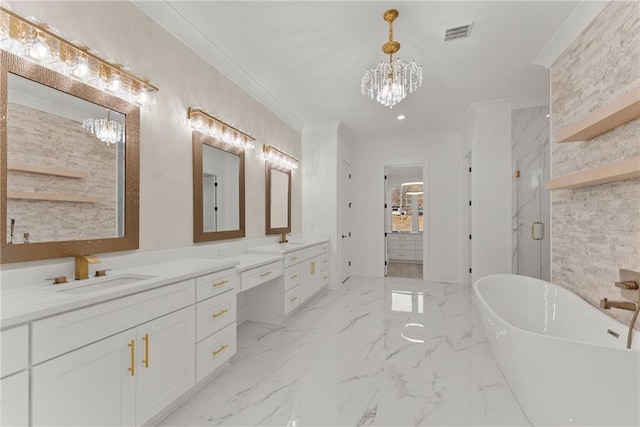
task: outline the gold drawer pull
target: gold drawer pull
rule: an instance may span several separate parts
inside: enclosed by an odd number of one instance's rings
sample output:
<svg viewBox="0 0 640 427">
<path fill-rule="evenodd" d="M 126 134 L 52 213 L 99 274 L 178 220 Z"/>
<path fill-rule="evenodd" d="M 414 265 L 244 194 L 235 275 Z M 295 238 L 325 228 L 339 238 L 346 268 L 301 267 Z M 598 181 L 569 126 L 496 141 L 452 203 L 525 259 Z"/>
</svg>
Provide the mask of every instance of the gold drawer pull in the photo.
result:
<svg viewBox="0 0 640 427">
<path fill-rule="evenodd" d="M 404 247 L 407 245 L 402 244 L 397 245 L 400 247 Z"/>
<path fill-rule="evenodd" d="M 321 249 L 326 250 L 327 250 L 327 248 L 329 247 L 325 246 Z"/>
<path fill-rule="evenodd" d="M 145 334 L 142 338 L 145 344 L 145 353 L 143 361 L 145 368 L 149 368 L 149 334 Z"/>
<path fill-rule="evenodd" d="M 327 276 L 325 276 L 324 275 L 323 280 L 325 280 L 329 277 Z"/>
<path fill-rule="evenodd" d="M 224 351 L 229 346 L 226 344 L 224 345 L 223 345 L 217 350 L 212 352 L 212 354 L 213 356 L 217 356 L 220 352 Z"/>
<path fill-rule="evenodd" d="M 295 298 L 290 298 L 290 302 L 293 302 L 297 300 L 299 298 L 297 297 L 293 297 Z"/>
<path fill-rule="evenodd" d="M 328 260 L 323 260 L 323 263 L 326 263 L 324 264 L 328 263 Z"/>
<path fill-rule="evenodd" d="M 213 313 L 212 316 L 214 318 L 216 318 L 223 315 L 228 312 L 228 309 L 223 309 L 216 313 Z"/>
<path fill-rule="evenodd" d="M 294 261 L 298 259 L 298 256 L 293 256 L 289 258 L 291 259 L 289 260 Z"/>
<path fill-rule="evenodd" d="M 218 282 L 213 283 L 213 287 L 217 287 L 222 286 L 230 282 L 229 281 L 225 279 Z"/>
<path fill-rule="evenodd" d="M 131 340 L 128 345 L 130 349 L 130 366 L 127 371 L 130 371 L 130 376 L 134 376 L 135 374 L 135 340 Z"/>
<path fill-rule="evenodd" d="M 292 280 L 298 277 L 298 276 L 299 275 L 295 274 L 291 276 L 290 275 L 290 279 L 292 279 Z"/>
<path fill-rule="evenodd" d="M 270 271 L 268 271 L 259 275 L 262 277 L 264 277 L 269 275 L 273 272 Z"/>
</svg>

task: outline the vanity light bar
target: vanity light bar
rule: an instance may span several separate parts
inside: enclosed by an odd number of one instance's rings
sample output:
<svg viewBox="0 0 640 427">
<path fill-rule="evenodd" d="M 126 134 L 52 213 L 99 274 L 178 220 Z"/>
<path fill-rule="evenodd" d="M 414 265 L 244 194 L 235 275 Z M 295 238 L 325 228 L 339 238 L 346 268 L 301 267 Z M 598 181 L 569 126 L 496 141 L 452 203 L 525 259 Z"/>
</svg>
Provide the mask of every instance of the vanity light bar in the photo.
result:
<svg viewBox="0 0 640 427">
<path fill-rule="evenodd" d="M 255 147 L 255 138 L 248 134 L 213 116 L 201 109 L 188 107 L 188 118 L 190 126 L 195 130 L 208 135 L 212 136 L 225 142 L 239 147 L 251 149 Z"/>
<path fill-rule="evenodd" d="M 147 79 L 141 78 L 132 74 L 119 64 L 109 62 L 99 57 L 87 47 L 75 42 L 71 42 L 61 37 L 56 29 L 32 19 L 26 19 L 5 8 L 0 7 L 0 49 L 4 50 L 98 89 L 112 94 L 127 101 L 143 106 L 156 104 L 156 94 L 158 88 L 149 83 Z"/>
<path fill-rule="evenodd" d="M 263 153 L 265 160 L 272 162 L 289 169 L 297 169 L 298 167 L 299 160 L 292 156 L 270 145 L 265 145 L 263 148 Z"/>
</svg>

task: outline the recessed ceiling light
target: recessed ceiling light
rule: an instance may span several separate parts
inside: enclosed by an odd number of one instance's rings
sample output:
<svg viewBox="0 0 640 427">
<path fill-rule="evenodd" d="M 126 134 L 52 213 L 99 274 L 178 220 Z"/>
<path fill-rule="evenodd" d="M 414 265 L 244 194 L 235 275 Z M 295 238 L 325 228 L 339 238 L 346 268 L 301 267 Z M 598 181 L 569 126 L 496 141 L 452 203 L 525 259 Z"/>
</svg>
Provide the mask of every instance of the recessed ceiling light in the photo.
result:
<svg viewBox="0 0 640 427">
<path fill-rule="evenodd" d="M 403 120 L 405 119 L 405 115 L 398 115 L 397 118 L 397 120 Z"/>
</svg>

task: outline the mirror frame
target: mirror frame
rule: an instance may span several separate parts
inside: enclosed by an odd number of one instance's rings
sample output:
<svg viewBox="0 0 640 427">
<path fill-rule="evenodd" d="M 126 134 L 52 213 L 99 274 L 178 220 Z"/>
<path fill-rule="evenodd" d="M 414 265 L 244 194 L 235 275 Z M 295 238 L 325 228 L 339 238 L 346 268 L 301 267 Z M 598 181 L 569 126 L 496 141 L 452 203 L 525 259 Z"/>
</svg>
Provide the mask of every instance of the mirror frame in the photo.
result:
<svg viewBox="0 0 640 427">
<path fill-rule="evenodd" d="M 280 166 L 272 162 L 266 161 L 265 166 L 265 197 L 266 201 L 265 210 L 265 231 L 266 235 L 287 233 L 291 232 L 291 189 L 292 179 L 291 170 Z M 271 228 L 271 170 L 277 170 L 288 175 L 287 216 L 287 226 L 279 228 Z"/>
<path fill-rule="evenodd" d="M 245 237 L 245 154 L 243 149 L 226 143 L 211 136 L 206 135 L 194 130 L 192 133 L 193 154 L 193 239 L 195 243 L 207 242 Z M 204 144 L 224 151 L 239 156 L 239 229 L 235 230 L 215 231 L 208 232 L 204 230 L 203 197 L 203 165 L 202 154 Z"/>
<path fill-rule="evenodd" d="M 0 228 L 3 234 L 0 243 L 0 264 L 10 263 L 130 250 L 139 249 L 139 140 L 140 112 L 138 106 L 24 59 L 5 51 L 0 51 L 0 182 Z M 7 219 L 7 166 L 8 150 L 7 131 L 8 77 L 9 73 L 22 77 L 115 111 L 125 114 L 125 147 L 124 212 L 125 224 L 123 237 L 51 242 L 40 242 L 25 244 L 10 244 L 6 241 Z"/>
</svg>

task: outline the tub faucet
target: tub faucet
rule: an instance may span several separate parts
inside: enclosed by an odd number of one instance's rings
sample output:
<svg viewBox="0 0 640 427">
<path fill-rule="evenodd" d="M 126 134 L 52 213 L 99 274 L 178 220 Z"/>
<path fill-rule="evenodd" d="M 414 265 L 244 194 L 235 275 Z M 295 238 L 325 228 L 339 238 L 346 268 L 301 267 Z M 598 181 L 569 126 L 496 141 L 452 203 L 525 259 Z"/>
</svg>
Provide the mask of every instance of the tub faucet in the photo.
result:
<svg viewBox="0 0 640 427">
<path fill-rule="evenodd" d="M 624 309 L 622 310 L 636 311 L 637 307 L 635 303 L 631 302 L 623 301 L 610 301 L 606 298 L 600 299 L 600 307 L 607 310 L 613 308 Z"/>
</svg>

